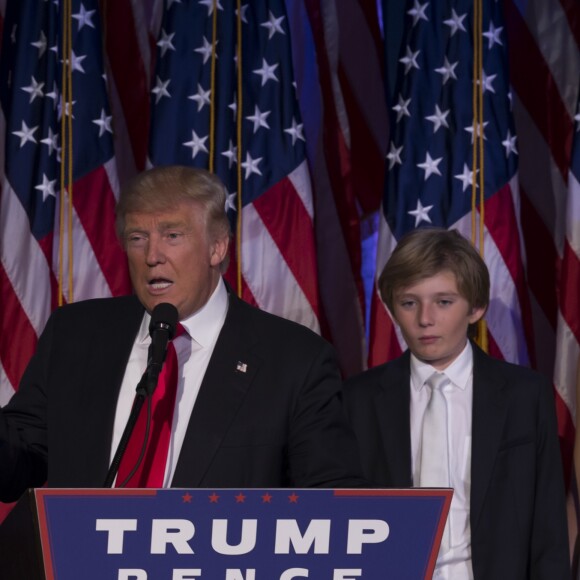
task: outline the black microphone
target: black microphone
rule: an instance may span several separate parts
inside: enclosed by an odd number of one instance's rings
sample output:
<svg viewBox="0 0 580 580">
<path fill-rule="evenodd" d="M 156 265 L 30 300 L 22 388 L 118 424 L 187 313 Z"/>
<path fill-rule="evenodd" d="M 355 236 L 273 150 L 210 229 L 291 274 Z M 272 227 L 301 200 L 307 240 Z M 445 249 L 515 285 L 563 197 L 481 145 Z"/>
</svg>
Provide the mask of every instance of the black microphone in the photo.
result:
<svg viewBox="0 0 580 580">
<path fill-rule="evenodd" d="M 146 376 L 145 388 L 148 395 L 151 395 L 157 386 L 158 380 L 166 355 L 168 342 L 173 338 L 178 322 L 178 311 L 172 304 L 166 303 L 159 303 L 153 310 L 149 327 L 151 338 Z"/>
</svg>

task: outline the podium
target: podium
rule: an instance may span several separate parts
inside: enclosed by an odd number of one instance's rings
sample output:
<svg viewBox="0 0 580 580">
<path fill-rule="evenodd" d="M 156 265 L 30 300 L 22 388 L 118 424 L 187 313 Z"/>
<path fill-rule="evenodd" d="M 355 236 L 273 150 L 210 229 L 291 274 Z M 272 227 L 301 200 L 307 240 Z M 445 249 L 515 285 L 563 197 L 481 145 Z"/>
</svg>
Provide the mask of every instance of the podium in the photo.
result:
<svg viewBox="0 0 580 580">
<path fill-rule="evenodd" d="M 28 490 L 0 528 L 0 578 L 7 580 L 107 580 L 290 580 L 307 578 L 317 580 L 351 580 L 418 579 L 431 578 L 452 495 L 451 489 L 161 489 L 41 489 Z"/>
</svg>

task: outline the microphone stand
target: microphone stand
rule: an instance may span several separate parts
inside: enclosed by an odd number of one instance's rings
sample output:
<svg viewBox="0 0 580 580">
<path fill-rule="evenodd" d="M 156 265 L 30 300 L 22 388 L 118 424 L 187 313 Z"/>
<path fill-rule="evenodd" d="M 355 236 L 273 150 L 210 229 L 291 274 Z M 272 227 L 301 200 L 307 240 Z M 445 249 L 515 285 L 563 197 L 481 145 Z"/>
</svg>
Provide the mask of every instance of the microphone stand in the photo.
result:
<svg viewBox="0 0 580 580">
<path fill-rule="evenodd" d="M 125 452 L 132 433 L 136 424 L 142 407 L 149 393 L 147 387 L 149 376 L 149 369 L 147 369 L 141 379 L 136 388 L 137 393 L 126 425 L 118 445 L 104 482 L 103 487 L 110 488 L 113 484 L 119 468 L 121 460 Z"/>
</svg>

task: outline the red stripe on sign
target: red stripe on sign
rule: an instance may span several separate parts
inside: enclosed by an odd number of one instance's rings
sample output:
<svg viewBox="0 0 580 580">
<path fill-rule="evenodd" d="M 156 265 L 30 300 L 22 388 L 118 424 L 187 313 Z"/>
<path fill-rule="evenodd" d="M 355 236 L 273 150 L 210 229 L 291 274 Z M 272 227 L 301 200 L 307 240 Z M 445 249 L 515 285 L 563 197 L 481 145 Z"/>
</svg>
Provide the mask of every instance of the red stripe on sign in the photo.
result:
<svg viewBox="0 0 580 580">
<path fill-rule="evenodd" d="M 570 28 L 578 46 L 580 47 L 580 5 L 577 0 L 560 0 L 563 9 L 567 17 L 569 24 Z"/>
<path fill-rule="evenodd" d="M 554 389 L 556 411 L 558 427 L 558 432 L 564 472 L 564 479 L 567 489 L 571 480 L 571 472 L 573 464 L 572 460 L 574 447 L 575 435 L 575 429 L 572 417 L 568 408 L 558 392 Z"/>
<path fill-rule="evenodd" d="M 241 284 L 241 295 L 238 294 L 237 271 L 237 260 L 236 239 L 233 235 L 229 248 L 230 261 L 229 262 L 228 268 L 223 277 L 227 282 L 231 288 L 232 292 L 249 304 L 256 307 L 259 307 L 257 302 L 242 275 Z"/>
<path fill-rule="evenodd" d="M 553 238 L 543 220 L 527 197 L 524 189 L 520 184 L 521 220 L 527 259 L 527 277 L 530 290 L 533 294 L 555 332 L 557 325 L 558 303 L 555 284 L 546 283 L 547 280 L 557 280 L 557 271 L 559 260 Z"/>
<path fill-rule="evenodd" d="M 535 366 L 535 358 L 533 320 L 524 270 L 517 219 L 510 185 L 506 184 L 485 202 L 485 224 L 488 231 L 494 240 L 513 281 L 518 297 L 529 357 L 532 366 Z"/>
<path fill-rule="evenodd" d="M 131 286 L 125 254 L 116 236 L 114 223 L 115 217 L 115 198 L 108 179 L 107 173 L 102 166 L 75 182 L 73 193 L 74 206 L 92 247 L 99 265 L 113 295 L 117 296 L 131 293 Z"/>
<path fill-rule="evenodd" d="M 104 19 L 106 25 L 105 44 L 109 62 L 121 102 L 137 168 L 142 171 L 145 167 L 147 153 L 150 118 L 149 109 L 149 85 L 146 67 L 151 63 L 144 63 L 136 33 L 136 26 L 130 0 L 117 0 L 113 2 L 107 2 Z"/>
<path fill-rule="evenodd" d="M 352 180 L 363 214 L 368 214 L 378 210 L 382 202 L 385 170 L 384 165 L 384 152 L 380 151 L 373 134 L 369 127 L 358 102 L 350 87 L 343 68 L 339 67 L 339 76 L 349 120 L 351 146 Z"/>
<path fill-rule="evenodd" d="M 562 315 L 576 338 L 576 341 L 580 343 L 580 303 L 579 299 L 580 279 L 580 260 L 566 239 L 564 247 L 564 254 L 561 266 L 561 277 L 558 286 L 560 290 L 560 307 Z"/>
<path fill-rule="evenodd" d="M 39 241 L 39 245 L 46 259 L 50 269 L 49 280 L 43 282 L 48 283 L 49 289 L 45 289 L 45 291 L 50 291 L 51 301 L 50 307 L 51 311 L 59 306 L 58 299 L 58 279 L 54 272 L 53 258 L 54 244 L 54 232 L 52 231 Z M 63 288 L 67 286 L 69 280 L 63 280 Z M 63 304 L 66 300 L 63 294 Z M 62 275 L 67 276 L 66 271 Z"/>
<path fill-rule="evenodd" d="M 310 304 L 315 314 L 318 315 L 318 298 L 315 242 L 312 221 L 293 185 L 289 179 L 283 179 L 255 200 L 253 204 L 265 226 Z"/>
<path fill-rule="evenodd" d="M 335 203 L 349 255 L 351 268 L 357 289 L 362 311 L 364 311 L 364 289 L 360 271 L 361 261 L 360 238 L 360 223 L 353 190 L 349 151 L 337 117 L 336 104 L 334 100 L 332 77 L 326 51 L 324 27 L 319 0 L 306 0 L 305 3 L 312 29 L 317 52 L 317 60 L 323 104 L 324 102 L 323 121 L 324 128 L 323 135 L 325 157 Z"/>
<path fill-rule="evenodd" d="M 508 0 L 505 4 L 506 25 L 509 39 L 510 79 L 520 99 L 548 144 L 555 162 L 559 169 L 564 180 L 566 180 L 569 163 L 569 154 L 573 130 L 573 124 L 561 97 L 550 70 L 536 44 L 534 39 L 513 0 Z M 530 90 L 530 81 L 533 81 L 534 90 Z"/>
<path fill-rule="evenodd" d="M 505 358 L 498 345 L 488 328 L 488 349 L 487 354 L 495 358 L 502 360 Z"/>
<path fill-rule="evenodd" d="M 373 293 L 371 307 L 371 323 L 369 343 L 370 344 L 368 360 L 368 364 L 369 368 L 382 364 L 395 358 L 402 354 L 402 350 L 395 331 L 395 326 L 385 307 L 375 291 Z"/>
<path fill-rule="evenodd" d="M 0 265 L 0 294 L 2 298 L 2 316 L 0 316 L 0 358 L 8 379 L 15 390 L 36 347 L 37 341 L 37 335 L 13 288 L 1 262 Z M 44 284 L 39 284 L 41 292 Z"/>
</svg>

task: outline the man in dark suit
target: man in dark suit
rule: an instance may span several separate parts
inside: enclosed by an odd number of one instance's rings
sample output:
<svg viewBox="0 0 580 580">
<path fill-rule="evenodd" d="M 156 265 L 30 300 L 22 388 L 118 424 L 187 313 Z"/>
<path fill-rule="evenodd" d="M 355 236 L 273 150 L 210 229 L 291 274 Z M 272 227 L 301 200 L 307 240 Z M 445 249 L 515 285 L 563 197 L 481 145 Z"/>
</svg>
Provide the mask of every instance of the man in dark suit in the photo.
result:
<svg viewBox="0 0 580 580">
<path fill-rule="evenodd" d="M 340 379 L 331 347 L 313 332 L 297 324 L 263 312 L 240 301 L 221 280 L 229 245 L 229 224 L 225 211 L 226 191 L 217 178 L 206 171 L 184 167 L 160 167 L 141 174 L 122 192 L 117 211 L 117 230 L 127 252 L 135 296 L 85 301 L 57 309 L 49 320 L 16 394 L 0 413 L 0 500 L 13 501 L 27 488 L 47 483 L 54 487 L 101 487 L 135 398 L 135 387 L 147 366 L 150 314 L 160 302 L 175 305 L 184 333 L 173 341 L 179 368 L 173 417 L 169 419 L 170 439 L 162 481 L 163 487 L 263 487 L 356 486 L 362 484 L 356 442 L 344 419 L 340 399 Z"/>
<path fill-rule="evenodd" d="M 565 496 L 551 382 L 533 371 L 489 357 L 468 339 L 468 330 L 482 318 L 489 302 L 489 275 L 485 264 L 473 246 L 457 232 L 432 228 L 416 230 L 401 239 L 378 280 L 381 296 L 400 329 L 409 349 L 396 360 L 370 370 L 348 381 L 344 391 L 346 408 L 359 443 L 365 477 L 384 487 L 454 487 L 454 494 L 437 562 L 434 578 L 464 579 L 565 579 L 569 577 L 568 541 L 565 514 Z"/>
</svg>

